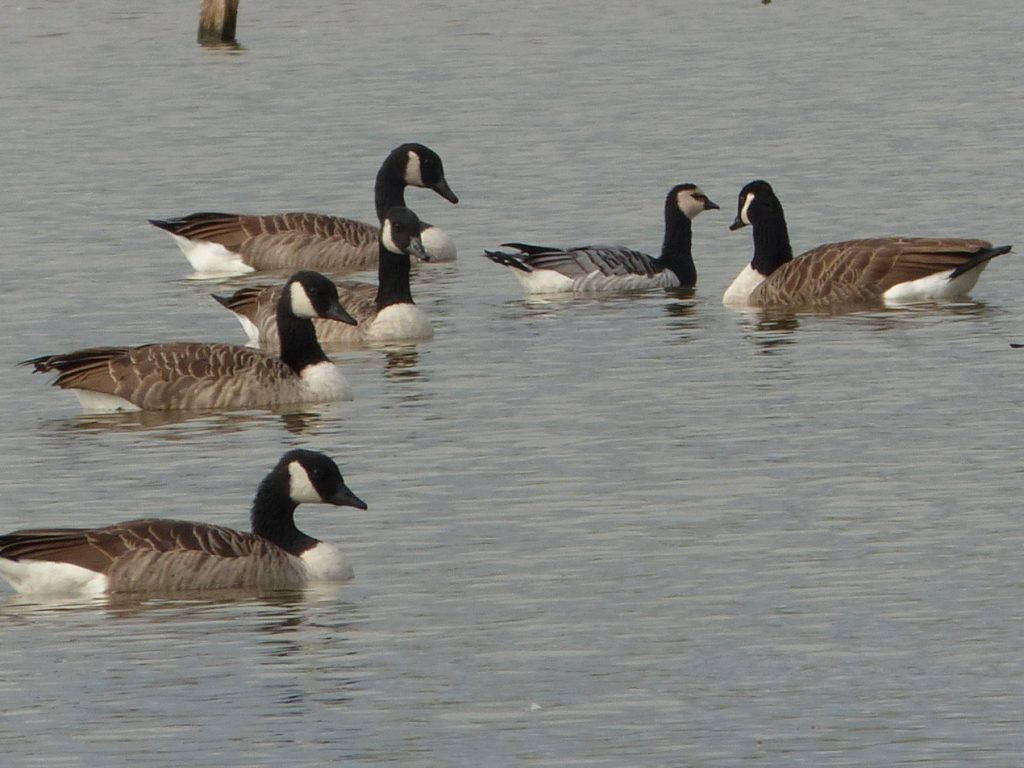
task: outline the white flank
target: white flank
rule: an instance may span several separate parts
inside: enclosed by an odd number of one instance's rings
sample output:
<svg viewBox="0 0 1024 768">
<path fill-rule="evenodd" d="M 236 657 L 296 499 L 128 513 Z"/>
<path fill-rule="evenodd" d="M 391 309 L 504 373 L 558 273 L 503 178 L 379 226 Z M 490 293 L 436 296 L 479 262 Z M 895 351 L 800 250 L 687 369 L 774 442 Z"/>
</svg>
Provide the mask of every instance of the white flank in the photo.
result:
<svg viewBox="0 0 1024 768">
<path fill-rule="evenodd" d="M 751 224 L 748 213 L 749 207 L 756 196 L 752 193 L 748 193 L 740 212 L 740 218 L 742 222 L 750 226 Z"/>
<path fill-rule="evenodd" d="M 454 241 L 443 229 L 433 226 L 429 226 L 421 231 L 421 242 L 426 252 L 430 258 L 430 262 L 448 262 L 456 260 L 456 247 Z"/>
<path fill-rule="evenodd" d="M 115 412 L 119 411 L 128 412 L 141 411 L 140 407 L 123 398 L 109 394 L 77 389 L 72 389 L 78 398 L 83 411 L 104 412 Z"/>
<path fill-rule="evenodd" d="M 171 233 L 178 246 L 192 267 L 196 272 L 214 275 L 237 275 L 253 272 L 254 268 L 244 263 L 240 254 L 230 251 L 220 244 L 207 241 L 193 241 L 178 235 Z"/>
<path fill-rule="evenodd" d="M 434 334 L 433 328 L 426 315 L 416 304 L 401 303 L 387 306 L 379 312 L 365 332 L 365 339 L 372 341 L 394 341 L 432 338 Z"/>
<path fill-rule="evenodd" d="M 301 282 L 296 281 L 290 284 L 290 299 L 292 312 L 296 317 L 308 319 L 318 317 L 318 313 L 312 304 Z"/>
<path fill-rule="evenodd" d="M 509 267 L 527 293 L 535 294 L 571 292 L 573 288 L 573 280 L 554 270 L 542 269 L 529 272 Z"/>
<path fill-rule="evenodd" d="M 388 251 L 394 254 L 401 254 L 405 251 L 395 244 L 392 231 L 392 224 L 390 220 L 385 219 L 382 226 L 381 233 L 381 243 Z"/>
<path fill-rule="evenodd" d="M 350 386 L 345 376 L 335 364 L 329 361 L 325 361 L 307 367 L 302 370 L 301 377 L 313 400 L 323 401 L 350 400 L 353 396 Z"/>
<path fill-rule="evenodd" d="M 404 178 L 406 184 L 419 187 L 424 186 L 419 155 L 414 151 L 410 150 L 407 156 L 407 160 Z"/>
<path fill-rule="evenodd" d="M 288 464 L 289 476 L 289 493 L 291 500 L 297 503 L 318 503 L 324 501 L 313 484 L 306 470 L 300 462 L 293 461 Z"/>
<path fill-rule="evenodd" d="M 882 298 L 888 304 L 902 304 L 926 301 L 952 299 L 966 295 L 975 285 L 987 263 L 986 262 L 950 281 L 952 269 L 930 275 L 913 281 L 897 284 L 885 292 Z"/>
<path fill-rule="evenodd" d="M 750 294 L 765 280 L 764 276 L 748 264 L 739 274 L 723 295 L 723 305 L 745 305 L 749 303 Z"/>
<path fill-rule="evenodd" d="M 346 562 L 337 548 L 325 542 L 320 542 L 301 555 L 301 559 L 307 570 L 308 578 L 312 581 L 350 581 L 354 575 L 352 567 Z"/>
<path fill-rule="evenodd" d="M 19 593 L 30 594 L 101 594 L 107 591 L 108 580 L 105 575 L 72 564 L 22 559 L 17 561 L 0 557 L 0 573 Z"/>
</svg>

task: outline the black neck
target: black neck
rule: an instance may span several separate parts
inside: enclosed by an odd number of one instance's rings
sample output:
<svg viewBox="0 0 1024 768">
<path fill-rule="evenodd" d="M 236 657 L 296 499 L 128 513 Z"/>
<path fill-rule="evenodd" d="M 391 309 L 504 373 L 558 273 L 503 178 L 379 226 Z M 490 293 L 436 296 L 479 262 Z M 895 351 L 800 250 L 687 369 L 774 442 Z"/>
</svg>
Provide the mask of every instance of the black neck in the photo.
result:
<svg viewBox="0 0 1024 768">
<path fill-rule="evenodd" d="M 406 254 L 394 254 L 380 244 L 379 249 L 378 290 L 376 298 L 376 303 L 378 310 L 394 304 L 405 303 L 414 304 L 411 294 L 410 283 L 410 257 Z"/>
<path fill-rule="evenodd" d="M 308 319 L 298 318 L 291 311 L 287 298 L 278 305 L 276 317 L 280 344 L 280 358 L 286 364 L 299 376 L 307 366 L 328 360 L 318 341 L 312 321 Z"/>
<path fill-rule="evenodd" d="M 406 187 L 405 176 L 405 168 L 406 156 L 402 156 L 394 158 L 390 158 L 380 168 L 377 175 L 375 185 L 375 204 L 378 221 L 382 222 L 387 211 L 394 206 L 405 206 L 404 191 Z"/>
<path fill-rule="evenodd" d="M 253 533 L 297 556 L 319 543 L 317 540 L 301 532 L 295 525 L 294 516 L 297 504 L 291 500 L 287 490 L 289 479 L 286 473 L 282 475 L 283 470 L 274 470 L 259 486 L 251 510 L 251 529 Z"/>
<path fill-rule="evenodd" d="M 692 227 L 690 219 L 681 211 L 674 199 L 666 203 L 665 216 L 665 233 L 659 262 L 678 276 L 682 287 L 692 287 L 696 285 L 697 273 L 692 257 Z"/>
<path fill-rule="evenodd" d="M 785 219 L 780 210 L 777 214 L 762 217 L 752 225 L 754 249 L 754 254 L 751 265 L 756 271 L 765 276 L 771 275 L 775 270 L 792 259 L 793 255 Z"/>
</svg>

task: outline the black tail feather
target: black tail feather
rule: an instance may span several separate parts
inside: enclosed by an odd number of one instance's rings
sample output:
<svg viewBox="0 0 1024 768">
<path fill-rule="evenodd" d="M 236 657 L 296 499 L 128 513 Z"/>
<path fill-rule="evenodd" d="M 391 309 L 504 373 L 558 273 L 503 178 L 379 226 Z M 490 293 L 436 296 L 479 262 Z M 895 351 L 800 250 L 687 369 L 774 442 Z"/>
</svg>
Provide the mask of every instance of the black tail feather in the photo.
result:
<svg viewBox="0 0 1024 768">
<path fill-rule="evenodd" d="M 484 251 L 483 255 L 498 264 L 523 271 L 528 273 L 534 271 L 531 267 L 523 262 L 518 255 L 495 251 Z"/>
<path fill-rule="evenodd" d="M 211 297 L 224 307 L 230 310 L 232 307 L 232 301 L 235 295 L 227 296 L 222 296 L 217 294 L 211 293 Z"/>
<path fill-rule="evenodd" d="M 201 225 L 220 220 L 232 220 L 238 218 L 238 214 L 205 211 L 192 213 L 184 216 L 166 219 L 148 219 L 149 224 L 173 234 L 177 234 L 193 225 Z"/>
<path fill-rule="evenodd" d="M 1010 251 L 1012 247 L 1011 245 L 1000 246 L 981 249 L 974 254 L 972 258 L 955 269 L 950 275 L 949 280 L 952 280 L 998 256 L 1002 255 Z"/>
<path fill-rule="evenodd" d="M 535 255 L 547 253 L 553 253 L 562 252 L 562 248 L 543 246 L 517 242 L 501 243 L 502 247 L 507 247 L 514 248 L 528 255 Z"/>
</svg>

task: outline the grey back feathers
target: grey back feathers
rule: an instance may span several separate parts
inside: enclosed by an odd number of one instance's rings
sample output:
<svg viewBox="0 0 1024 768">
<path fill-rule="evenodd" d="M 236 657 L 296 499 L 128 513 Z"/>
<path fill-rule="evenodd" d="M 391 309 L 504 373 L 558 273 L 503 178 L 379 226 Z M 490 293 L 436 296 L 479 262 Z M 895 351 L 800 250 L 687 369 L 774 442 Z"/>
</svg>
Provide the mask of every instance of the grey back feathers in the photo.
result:
<svg viewBox="0 0 1024 768">
<path fill-rule="evenodd" d="M 517 242 L 506 243 L 502 246 L 517 249 L 517 253 L 485 251 L 484 256 L 499 264 L 512 268 L 527 290 L 545 291 L 551 289 L 580 290 L 613 290 L 618 288 L 669 287 L 679 286 L 692 287 L 696 284 L 696 271 L 692 256 L 692 220 L 701 212 L 720 208 L 695 185 L 688 183 L 674 186 L 667 194 L 664 207 L 665 226 L 661 254 L 656 257 L 622 246 L 586 245 L 567 248 L 541 246 Z M 535 280 L 524 276 L 537 271 L 547 271 L 554 274 L 548 277 L 538 276 Z"/>
<path fill-rule="evenodd" d="M 165 592 L 220 589 L 259 588 L 296 588 L 323 576 L 351 574 L 347 566 L 322 569 L 302 556 L 319 546 L 319 541 L 299 531 L 294 522 L 294 511 L 300 503 L 315 502 L 366 509 L 366 504 L 348 488 L 336 464 L 324 454 L 302 449 L 287 452 L 260 485 L 251 509 L 252 534 L 210 524 L 162 519 L 141 519 L 93 529 L 53 528 L 27 529 L 0 536 L 0 573 L 26 592 L 32 590 L 32 568 L 17 566 L 70 565 L 98 575 L 107 592 Z M 42 582 L 54 586 L 54 580 Z"/>
<path fill-rule="evenodd" d="M 300 272 L 290 278 L 275 307 L 280 333 L 280 356 L 273 356 L 247 347 L 218 343 L 175 342 L 129 347 L 95 347 L 64 354 L 42 356 L 24 362 L 39 372 L 57 372 L 56 386 L 75 390 L 85 407 L 109 409 L 132 407 L 145 410 L 196 410 L 270 406 L 278 404 L 344 399 L 351 396 L 343 376 L 327 359 L 317 341 L 311 322 L 313 317 L 351 323 L 356 322 L 341 307 L 334 283 L 317 272 Z M 312 378 L 306 374 L 318 365 L 324 374 Z"/>
<path fill-rule="evenodd" d="M 754 254 L 749 267 L 740 274 L 724 295 L 725 302 L 755 305 L 836 305 L 927 300 L 963 296 L 972 288 L 989 260 L 1010 251 L 1010 246 L 993 247 L 987 240 L 965 238 L 903 237 L 885 237 L 850 240 L 821 245 L 794 258 L 782 206 L 770 185 L 761 179 L 744 186 L 739 195 L 736 217 L 730 228 L 734 230 L 749 225 L 753 228 Z"/>
<path fill-rule="evenodd" d="M 265 215 L 248 215 L 232 213 L 200 212 L 178 218 L 149 221 L 155 226 L 168 232 L 174 237 L 196 272 L 236 272 L 297 269 L 301 268 L 340 272 L 371 268 L 377 264 L 379 227 L 359 221 L 322 214 L 297 212 Z M 458 198 L 447 183 L 441 159 L 434 151 L 422 144 L 408 143 L 395 148 L 382 163 L 375 182 L 375 205 L 379 222 L 390 207 L 404 205 L 404 191 L 407 186 L 427 187 L 454 204 Z M 425 239 L 435 251 L 431 254 L 437 261 L 454 259 L 454 247 L 447 235 L 426 222 L 420 222 Z M 211 249 L 221 249 L 224 253 L 211 256 Z"/>
</svg>

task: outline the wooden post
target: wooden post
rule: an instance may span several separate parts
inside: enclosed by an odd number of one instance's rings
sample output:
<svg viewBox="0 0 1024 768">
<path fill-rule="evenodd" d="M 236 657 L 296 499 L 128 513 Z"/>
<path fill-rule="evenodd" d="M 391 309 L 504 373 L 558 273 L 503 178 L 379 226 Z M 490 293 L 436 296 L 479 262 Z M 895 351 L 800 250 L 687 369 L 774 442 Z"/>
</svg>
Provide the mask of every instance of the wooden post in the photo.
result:
<svg viewBox="0 0 1024 768">
<path fill-rule="evenodd" d="M 234 44 L 238 6 L 238 0 L 201 0 L 200 15 L 197 39 L 200 44 L 205 45 Z"/>
</svg>

